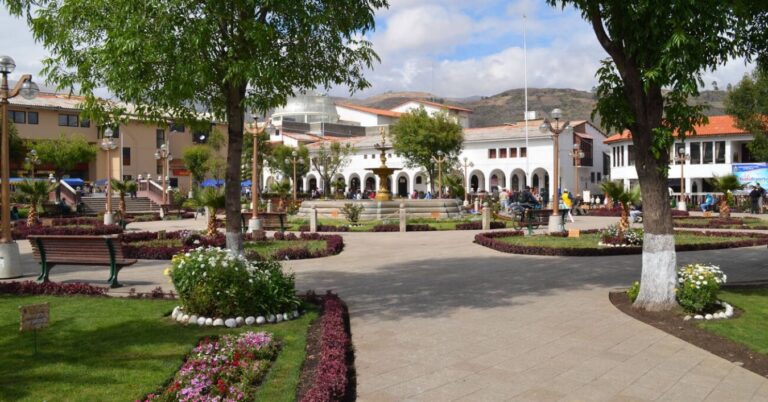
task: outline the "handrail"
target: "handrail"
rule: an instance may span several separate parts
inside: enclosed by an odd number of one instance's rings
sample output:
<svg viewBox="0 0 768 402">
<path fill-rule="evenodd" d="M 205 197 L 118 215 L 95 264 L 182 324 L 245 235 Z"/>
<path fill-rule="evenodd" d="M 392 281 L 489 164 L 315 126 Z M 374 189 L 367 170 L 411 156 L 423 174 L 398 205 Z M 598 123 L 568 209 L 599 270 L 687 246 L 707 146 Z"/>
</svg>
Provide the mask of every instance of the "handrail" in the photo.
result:
<svg viewBox="0 0 768 402">
<path fill-rule="evenodd" d="M 63 180 L 60 180 L 59 183 L 60 193 L 62 201 L 76 208 L 80 201 L 80 196 L 76 190 Z"/>
<path fill-rule="evenodd" d="M 148 180 L 147 188 L 147 195 L 151 202 L 157 205 L 163 205 L 163 190 L 162 186 L 151 180 Z"/>
</svg>

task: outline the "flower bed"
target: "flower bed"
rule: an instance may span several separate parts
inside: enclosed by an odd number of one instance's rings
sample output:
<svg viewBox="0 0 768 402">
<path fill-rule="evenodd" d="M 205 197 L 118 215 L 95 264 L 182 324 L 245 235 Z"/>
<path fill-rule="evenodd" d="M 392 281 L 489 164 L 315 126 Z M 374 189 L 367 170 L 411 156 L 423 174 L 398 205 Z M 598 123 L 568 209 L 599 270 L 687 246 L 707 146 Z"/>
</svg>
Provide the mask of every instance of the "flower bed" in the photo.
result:
<svg viewBox="0 0 768 402">
<path fill-rule="evenodd" d="M 275 240 L 291 241 L 304 240 L 317 241 L 318 239 L 326 242 L 325 248 L 318 250 L 310 250 L 308 245 L 297 247 L 290 247 L 277 250 L 274 254 L 275 260 L 293 260 L 324 257 L 339 254 L 343 249 L 344 245 L 343 238 L 338 235 L 321 235 L 317 233 L 301 233 L 298 237 L 293 233 L 284 234 L 277 231 L 274 236 Z M 254 251 L 248 251 L 245 256 L 250 260 L 260 260 L 264 258 L 261 255 Z"/>
<path fill-rule="evenodd" d="M 245 401 L 255 400 L 255 386 L 263 380 L 280 349 L 280 344 L 267 332 L 247 332 L 239 335 L 224 335 L 216 339 L 207 338 L 202 340 L 192 351 L 178 372 L 167 387 L 159 393 L 147 395 L 144 401 Z"/>
<path fill-rule="evenodd" d="M 755 218 L 738 218 L 734 217 L 728 218 L 689 217 L 683 220 L 678 220 L 674 221 L 674 226 L 684 228 L 712 228 L 735 229 L 743 229 L 768 230 L 768 225 L 762 224 L 756 224 L 762 220 Z M 750 221 L 756 223 L 751 225 Z"/>
<path fill-rule="evenodd" d="M 376 225 L 372 228 L 371 232 L 399 232 L 400 228 L 399 224 L 379 224 L 381 225 Z M 406 224 L 406 232 L 423 231 L 432 231 L 436 229 L 427 224 Z"/>
<path fill-rule="evenodd" d="M 48 226 L 42 225 L 28 226 L 23 222 L 18 222 L 12 229 L 13 239 L 18 240 L 26 239 L 30 235 L 109 235 L 122 233 L 122 229 L 117 225 L 108 225 L 98 224 L 91 226 Z"/>
<path fill-rule="evenodd" d="M 474 221 L 470 222 L 462 223 L 457 223 L 455 227 L 457 231 L 458 230 L 482 230 L 482 221 Z M 501 229 L 506 228 L 506 222 L 491 221 L 490 224 L 490 229 Z"/>
<path fill-rule="evenodd" d="M 504 231 L 506 232 L 480 233 L 475 236 L 475 243 L 503 252 L 517 254 L 563 256 L 596 256 L 637 254 L 642 253 L 642 247 L 605 247 L 583 248 L 553 247 L 510 244 L 499 240 L 499 238 L 524 235 L 523 231 Z M 748 247 L 768 244 L 768 235 L 759 233 L 715 232 L 686 232 L 708 237 L 741 237 L 750 239 L 736 240 L 729 242 L 694 244 L 676 244 L 675 251 L 692 251 L 744 247 Z M 581 231 L 581 234 L 596 233 L 596 229 L 588 231 Z M 548 236 L 564 237 L 568 234 L 553 234 Z"/>
<path fill-rule="evenodd" d="M 591 216 L 614 217 L 620 217 L 622 213 L 621 208 L 598 208 L 594 209 L 587 209 L 587 215 Z M 675 209 L 671 209 L 671 213 L 672 217 L 687 217 L 691 214 L 687 211 L 682 211 Z"/>
<path fill-rule="evenodd" d="M 212 236 L 203 236 L 198 233 L 187 230 L 166 232 L 162 236 L 160 232 L 143 232 L 127 233 L 123 235 L 123 251 L 125 256 L 129 258 L 148 259 L 170 260 L 174 255 L 194 249 L 201 246 L 224 247 L 226 243 L 225 235 L 217 233 Z M 181 245 L 168 245 L 175 242 L 166 242 L 162 241 L 161 236 L 166 240 L 179 240 Z"/>
<path fill-rule="evenodd" d="M 297 398 L 302 402 L 325 402 L 345 400 L 351 398 L 349 375 L 353 366 L 353 357 L 348 312 L 345 303 L 336 295 L 329 292 L 321 300 L 323 312 L 321 319 L 320 351 L 320 355 L 309 382 L 311 384 L 305 393 Z"/>
<path fill-rule="evenodd" d="M 0 294 L 29 295 L 77 295 L 100 296 L 105 296 L 109 288 L 92 286 L 84 283 L 62 283 L 50 282 L 40 283 L 32 281 L 17 282 L 0 282 Z"/>
<path fill-rule="evenodd" d="M 347 226 L 325 225 L 317 225 L 317 232 L 349 232 L 350 228 Z M 302 225 L 298 228 L 300 232 L 310 232 L 310 225 Z"/>
</svg>

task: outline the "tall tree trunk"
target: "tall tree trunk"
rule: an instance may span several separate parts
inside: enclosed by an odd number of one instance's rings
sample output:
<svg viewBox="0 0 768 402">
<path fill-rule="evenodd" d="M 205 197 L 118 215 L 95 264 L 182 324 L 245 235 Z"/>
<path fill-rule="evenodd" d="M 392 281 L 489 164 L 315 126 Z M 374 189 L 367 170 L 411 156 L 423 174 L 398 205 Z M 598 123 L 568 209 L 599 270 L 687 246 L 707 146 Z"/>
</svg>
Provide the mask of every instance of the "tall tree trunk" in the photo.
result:
<svg viewBox="0 0 768 402">
<path fill-rule="evenodd" d="M 217 212 L 215 208 L 208 208 L 207 234 L 209 236 L 213 236 L 216 232 L 216 212 Z"/>
<path fill-rule="evenodd" d="M 619 226 L 619 231 L 622 236 L 626 231 L 628 231 L 630 225 L 629 222 L 629 209 L 628 205 L 622 203 L 622 208 L 620 221 Z"/>
<path fill-rule="evenodd" d="M 28 210 L 27 225 L 29 227 L 34 226 L 37 222 L 37 208 L 35 203 L 31 203 L 29 211 Z"/>
<path fill-rule="evenodd" d="M 719 214 L 720 218 L 726 218 L 724 219 L 730 218 L 730 208 L 728 204 L 727 200 L 724 195 L 721 199 L 719 207 Z"/>
<path fill-rule="evenodd" d="M 659 160 L 668 161 L 668 151 L 662 153 L 658 159 L 654 158 L 650 150 L 654 135 L 647 125 L 645 133 L 641 127 L 635 127 L 633 138 L 637 151 L 637 160 L 636 167 L 641 187 L 644 209 L 643 223 L 644 231 L 641 283 L 639 295 L 634 303 L 634 307 L 654 311 L 671 309 L 677 305 L 675 294 L 676 280 L 676 262 L 675 243 L 668 189 L 666 171 Z"/>
<path fill-rule="evenodd" d="M 240 198 L 241 164 L 243 145 L 244 113 L 243 102 L 246 90 L 246 83 L 226 82 L 226 109 L 228 128 L 227 165 L 225 176 L 225 207 L 226 219 L 225 232 L 227 248 L 238 254 L 243 253 L 241 227 L 241 207 Z"/>
</svg>

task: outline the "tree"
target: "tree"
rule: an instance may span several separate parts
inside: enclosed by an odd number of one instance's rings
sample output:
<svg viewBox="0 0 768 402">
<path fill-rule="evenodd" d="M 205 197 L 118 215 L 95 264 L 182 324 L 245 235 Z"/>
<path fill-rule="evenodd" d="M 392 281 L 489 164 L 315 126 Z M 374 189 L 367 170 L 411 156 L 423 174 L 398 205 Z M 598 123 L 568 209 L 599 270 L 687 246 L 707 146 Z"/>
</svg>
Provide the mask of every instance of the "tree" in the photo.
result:
<svg viewBox="0 0 768 402">
<path fill-rule="evenodd" d="M 709 183 L 716 192 L 722 192 L 723 194 L 719 201 L 719 214 L 721 218 L 730 218 L 730 208 L 729 203 L 733 203 L 733 196 L 732 191 L 742 189 L 745 187 L 740 182 L 737 176 L 729 173 L 728 175 L 716 176 L 708 180 Z"/>
<path fill-rule="evenodd" d="M 207 226 L 207 235 L 212 237 L 216 232 L 216 214 L 218 210 L 225 207 L 225 196 L 219 188 L 215 187 L 207 187 L 194 193 L 194 198 L 189 202 L 196 208 L 205 208 L 208 219 Z"/>
<path fill-rule="evenodd" d="M 442 151 L 448 159 L 442 164 L 445 169 L 451 164 L 451 159 L 455 159 L 462 149 L 463 141 L 463 128 L 446 113 L 440 112 L 431 117 L 423 106 L 402 115 L 396 124 L 391 127 L 390 131 L 393 135 L 393 142 L 394 150 L 404 158 L 406 168 L 422 168 L 427 172 L 434 193 L 434 185 L 436 176 L 438 176 L 437 165 L 434 158 L 438 151 Z"/>
<path fill-rule="evenodd" d="M 604 128 L 621 132 L 629 129 L 636 152 L 636 168 L 641 186 L 644 205 L 644 240 L 640 292 L 633 306 L 649 310 L 666 310 L 676 306 L 676 259 L 673 228 L 667 189 L 668 164 L 675 133 L 682 139 L 695 133 L 695 125 L 706 123 L 702 105 L 688 105 L 687 100 L 698 95 L 698 87 L 704 84 L 700 73 L 705 69 L 713 69 L 738 53 L 740 46 L 734 35 L 734 27 L 740 27 L 747 23 L 737 17 L 730 3 L 719 0 L 619 1 L 587 0 L 547 0 L 550 5 L 574 5 L 591 25 L 599 42 L 609 56 L 598 70 L 597 102 L 593 115 L 599 114 Z"/>
<path fill-rule="evenodd" d="M 182 158 L 196 185 L 199 186 L 205 178 L 208 171 L 208 163 L 212 156 L 210 148 L 204 145 L 195 145 L 185 149 Z"/>
<path fill-rule="evenodd" d="M 601 184 L 601 188 L 605 194 L 611 198 L 615 202 L 619 202 L 622 208 L 620 221 L 618 226 L 619 236 L 621 237 L 628 230 L 630 225 L 629 220 L 630 204 L 638 204 L 641 198 L 641 192 L 639 187 L 635 187 L 627 191 L 621 181 L 606 181 Z"/>
<path fill-rule="evenodd" d="M 323 182 L 323 191 L 324 197 L 328 197 L 331 191 L 331 182 L 336 174 L 347 166 L 351 161 L 351 154 L 354 153 L 354 147 L 349 143 L 342 144 L 338 142 L 331 142 L 329 146 L 326 142 L 321 142 L 319 145 L 315 154 L 311 159 L 312 166 L 317 171 Z"/>
<path fill-rule="evenodd" d="M 308 173 L 310 168 L 309 153 L 308 149 L 302 145 L 298 148 L 291 147 L 283 144 L 280 144 L 273 147 L 270 152 L 267 159 L 267 163 L 272 172 L 279 172 L 285 179 L 293 180 L 293 174 L 292 153 L 296 151 L 297 155 L 296 174 L 297 180 Z M 285 162 L 289 159 L 289 163 Z"/>
<path fill-rule="evenodd" d="M 55 174 L 57 178 L 61 178 L 63 174 L 72 170 L 77 164 L 84 163 L 88 163 L 96 159 L 97 153 L 97 147 L 89 143 L 83 135 L 77 134 L 69 135 L 61 134 L 57 139 L 49 140 L 41 140 L 34 142 L 33 147 L 37 152 L 39 157 L 42 162 L 54 167 Z"/>
<path fill-rule="evenodd" d="M 270 190 L 278 195 L 280 202 L 279 200 L 278 210 L 285 210 L 285 201 L 288 195 L 291 191 L 290 181 L 285 178 L 281 181 L 276 181 L 270 186 Z"/>
<path fill-rule="evenodd" d="M 202 105 L 214 119 L 227 122 L 226 201 L 226 232 L 228 248 L 238 252 L 242 251 L 240 207 L 240 173 L 243 144 L 244 112 L 249 109 L 264 112 L 285 103 L 287 98 L 298 92 L 336 85 L 346 86 L 353 92 L 370 86 L 362 75 L 379 60 L 366 36 L 375 26 L 374 11 L 388 5 L 386 0 L 318 0 L 314 1 L 288 0 L 277 1 L 257 0 L 227 1 L 216 0 L 147 2 L 131 0 L 98 1 L 94 0 L 2 0 L 14 15 L 26 14 L 36 40 L 43 43 L 52 56 L 44 61 L 44 72 L 48 81 L 59 87 L 77 87 L 85 97 L 83 105 L 87 114 L 98 123 L 109 119 L 112 104 L 101 100 L 92 93 L 97 88 L 107 88 L 117 99 L 135 105 L 134 113 L 144 119 L 162 121 L 169 119 L 191 121 L 198 117 L 192 105 Z"/>
<path fill-rule="evenodd" d="M 9 128 L 9 152 L 11 162 L 23 162 L 25 155 L 24 144 L 18 134 L 18 130 L 12 122 L 9 122 L 8 128 Z M 2 124 L 3 118 L 5 116 L 0 116 L 0 125 Z"/>
<path fill-rule="evenodd" d="M 754 159 L 761 161 L 768 161 L 768 139 L 765 134 L 768 130 L 768 121 L 764 120 L 768 112 L 768 71 L 764 68 L 757 68 L 749 75 L 745 75 L 742 79 L 728 94 L 725 101 L 726 113 L 734 117 L 738 127 L 753 134 L 754 138 L 747 146 Z"/>
<path fill-rule="evenodd" d="M 137 191 L 138 189 L 137 183 L 131 180 L 121 181 L 122 180 L 111 179 L 111 186 L 112 190 L 118 192 L 119 196 L 119 202 L 118 207 L 120 214 L 120 221 L 123 222 L 125 221 L 126 211 L 126 206 L 125 195 L 133 193 Z"/>
<path fill-rule="evenodd" d="M 50 193 L 55 190 L 56 185 L 51 183 L 46 180 L 25 180 L 16 184 L 17 190 L 22 194 L 25 199 L 30 205 L 30 207 L 27 219 L 27 225 L 32 226 L 38 223 L 38 218 L 37 209 L 42 203 L 44 201 L 48 199 Z"/>
</svg>

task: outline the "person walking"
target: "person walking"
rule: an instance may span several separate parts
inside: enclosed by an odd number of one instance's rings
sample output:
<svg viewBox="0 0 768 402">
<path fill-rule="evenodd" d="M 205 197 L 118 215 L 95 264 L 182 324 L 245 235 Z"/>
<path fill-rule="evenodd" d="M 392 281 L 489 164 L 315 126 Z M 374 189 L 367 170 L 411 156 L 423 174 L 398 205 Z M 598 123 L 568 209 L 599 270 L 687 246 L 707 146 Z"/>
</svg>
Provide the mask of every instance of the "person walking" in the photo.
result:
<svg viewBox="0 0 768 402">
<path fill-rule="evenodd" d="M 761 197 L 761 193 L 758 189 L 759 187 L 759 183 L 757 183 L 757 185 L 753 187 L 749 194 L 750 199 L 751 203 L 751 213 L 753 214 L 757 214 L 759 210 L 759 201 Z"/>
<path fill-rule="evenodd" d="M 541 201 L 542 209 L 544 209 L 547 207 L 549 199 L 549 194 L 547 188 L 548 187 L 541 187 L 540 193 L 541 197 Z"/>
<path fill-rule="evenodd" d="M 761 215 L 763 208 L 763 201 L 765 196 L 766 190 L 760 186 L 760 183 L 756 183 L 756 187 L 758 191 L 759 196 L 758 199 L 757 213 Z"/>
<path fill-rule="evenodd" d="M 563 191 L 561 197 L 562 200 L 564 205 L 567 210 L 567 218 L 571 221 L 569 222 L 574 223 L 575 221 L 571 212 L 571 210 L 573 206 L 573 198 L 571 198 L 571 195 L 567 189 L 563 189 Z"/>
</svg>

